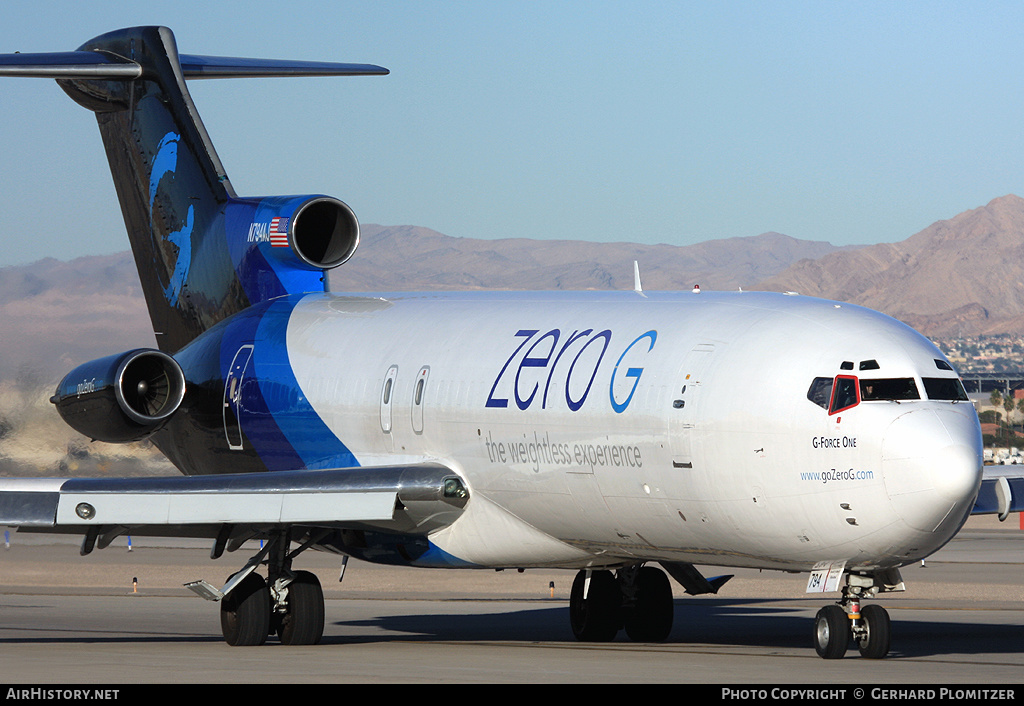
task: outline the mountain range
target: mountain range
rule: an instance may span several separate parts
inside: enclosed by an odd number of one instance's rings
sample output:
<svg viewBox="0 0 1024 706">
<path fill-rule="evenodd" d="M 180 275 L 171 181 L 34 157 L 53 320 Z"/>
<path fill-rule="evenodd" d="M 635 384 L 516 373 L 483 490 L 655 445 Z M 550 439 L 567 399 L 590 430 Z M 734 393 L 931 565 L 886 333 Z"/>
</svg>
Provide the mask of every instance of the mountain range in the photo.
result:
<svg viewBox="0 0 1024 706">
<path fill-rule="evenodd" d="M 1010 194 L 929 227 L 899 243 L 838 247 L 822 242 L 798 240 L 778 233 L 711 241 L 685 246 L 530 239 L 492 240 L 450 237 L 422 227 L 363 224 L 361 245 L 352 260 L 329 274 L 332 291 L 400 291 L 462 289 L 633 289 L 633 260 L 638 261 L 645 290 L 689 290 L 697 283 L 705 290 L 748 290 L 791 291 L 868 306 L 894 316 L 930 336 L 1024 333 L 1024 199 Z M 128 252 L 63 261 L 48 258 L 29 265 L 0 268 L 0 379 L 55 380 L 73 366 L 96 357 L 154 343 L 132 257 Z"/>
<path fill-rule="evenodd" d="M 1024 333 L 1024 199 L 1009 194 L 947 220 L 940 221 L 899 243 L 874 245 L 830 253 L 816 259 L 802 260 L 758 285 L 769 290 L 796 290 L 802 294 L 846 301 L 876 309 L 904 321 L 926 335 L 938 337 Z"/>
</svg>

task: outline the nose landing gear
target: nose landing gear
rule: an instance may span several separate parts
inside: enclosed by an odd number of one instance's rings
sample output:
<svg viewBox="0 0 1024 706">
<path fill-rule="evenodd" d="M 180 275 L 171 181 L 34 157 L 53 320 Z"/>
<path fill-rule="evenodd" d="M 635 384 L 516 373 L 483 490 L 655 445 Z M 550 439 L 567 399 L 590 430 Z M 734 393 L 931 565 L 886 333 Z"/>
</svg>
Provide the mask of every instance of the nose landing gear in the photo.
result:
<svg viewBox="0 0 1024 706">
<path fill-rule="evenodd" d="M 890 643 L 890 620 L 887 611 L 879 605 L 869 605 L 863 609 L 862 614 L 863 624 L 859 632 L 854 633 L 857 640 L 860 652 L 863 657 L 871 659 L 882 659 L 888 654 Z"/>
<path fill-rule="evenodd" d="M 891 625 L 888 613 L 883 607 L 873 604 L 861 609 L 860 605 L 862 598 L 875 596 L 880 589 L 874 577 L 847 574 L 847 584 L 842 588 L 842 599 L 836 604 L 826 606 L 817 612 L 814 625 L 814 643 L 817 654 L 824 659 L 840 659 L 845 655 L 852 636 L 857 645 L 862 657 L 870 659 L 882 659 L 888 654 L 890 646 Z"/>
</svg>

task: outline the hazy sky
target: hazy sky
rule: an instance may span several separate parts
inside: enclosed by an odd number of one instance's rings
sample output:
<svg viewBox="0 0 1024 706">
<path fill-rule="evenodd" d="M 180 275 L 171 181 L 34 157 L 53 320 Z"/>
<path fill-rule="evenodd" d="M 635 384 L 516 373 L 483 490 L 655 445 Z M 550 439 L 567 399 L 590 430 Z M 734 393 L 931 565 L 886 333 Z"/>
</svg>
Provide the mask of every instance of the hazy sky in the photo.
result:
<svg viewBox="0 0 1024 706">
<path fill-rule="evenodd" d="M 838 244 L 900 241 L 930 224 L 1009 193 L 1024 195 L 1024 2 L 674 2 L 377 0 L 372 2 L 56 1 L 5 0 L 0 25 L 0 53 L 70 50 L 107 30 L 144 23 L 171 26 L 183 53 L 377 63 L 392 70 L 389 77 L 196 81 L 189 88 L 239 195 L 325 193 L 345 200 L 364 223 L 421 225 L 452 236 L 480 238 L 531 237 L 684 244 L 771 231 Z M 0 78 L 0 267 L 52 256 L 63 259 L 129 248 L 94 119 L 49 80 Z"/>
</svg>

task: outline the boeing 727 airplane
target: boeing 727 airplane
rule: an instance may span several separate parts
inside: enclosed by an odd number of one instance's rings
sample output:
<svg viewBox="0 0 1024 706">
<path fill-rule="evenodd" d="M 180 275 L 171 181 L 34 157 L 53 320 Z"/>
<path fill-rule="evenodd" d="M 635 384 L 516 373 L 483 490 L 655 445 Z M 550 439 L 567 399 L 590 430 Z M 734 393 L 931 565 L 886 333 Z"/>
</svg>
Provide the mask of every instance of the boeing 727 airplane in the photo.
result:
<svg viewBox="0 0 1024 706">
<path fill-rule="evenodd" d="M 869 659 L 887 655 L 891 631 L 887 612 L 869 599 L 904 588 L 899 568 L 933 554 L 956 534 L 972 511 L 1007 513 L 1021 508 L 1019 479 L 983 481 L 979 420 L 952 365 L 930 341 L 894 319 L 857 306 L 793 295 L 747 292 L 629 292 L 342 294 L 327 292 L 325 273 L 351 259 L 360 239 L 357 219 L 346 203 L 323 194 L 242 198 L 236 195 L 185 86 L 188 79 L 278 76 L 369 76 L 389 73 L 379 66 L 180 55 L 168 28 L 143 27 L 108 32 L 70 53 L 0 55 L 0 75 L 53 78 L 73 100 L 96 114 L 159 347 L 128 351 L 82 365 L 66 375 L 51 401 L 68 424 L 89 438 L 115 443 L 150 438 L 183 474 L 166 478 L 6 479 L 0 483 L 0 523 L 27 531 L 81 533 L 83 555 L 123 535 L 208 537 L 214 559 L 258 537 L 264 546 L 220 586 L 197 580 L 190 589 L 219 603 L 224 640 L 233 645 L 258 645 L 274 634 L 285 644 L 316 644 L 324 630 L 323 592 L 313 573 L 292 569 L 295 557 L 310 547 L 368 561 L 416 567 L 577 569 L 568 611 L 572 630 L 580 640 L 664 640 L 673 623 L 672 577 L 691 595 L 718 591 L 729 577 L 704 577 L 697 564 L 809 573 L 808 591 L 839 593 L 814 619 L 813 642 L 822 658 L 842 658 L 852 642 Z"/>
</svg>

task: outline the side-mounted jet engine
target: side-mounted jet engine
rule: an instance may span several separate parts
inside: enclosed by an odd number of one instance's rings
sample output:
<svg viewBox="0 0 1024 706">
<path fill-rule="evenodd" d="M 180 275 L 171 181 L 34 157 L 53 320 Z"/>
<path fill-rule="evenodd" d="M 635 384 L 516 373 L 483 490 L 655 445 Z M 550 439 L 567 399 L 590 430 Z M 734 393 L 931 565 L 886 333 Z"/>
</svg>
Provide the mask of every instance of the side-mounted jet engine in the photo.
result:
<svg viewBox="0 0 1024 706">
<path fill-rule="evenodd" d="M 140 440 L 157 431 L 179 408 L 185 395 L 185 378 L 182 369 L 171 356 L 153 349 L 138 349 L 95 360 L 77 367 L 63 378 L 51 400 L 66 423 L 80 433 L 92 439 L 112 443 L 120 443 Z"/>
</svg>

